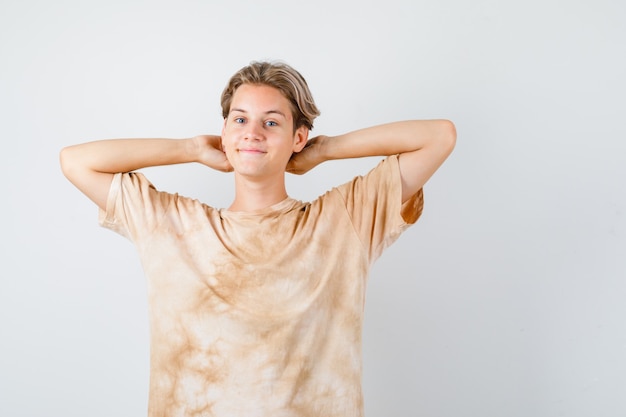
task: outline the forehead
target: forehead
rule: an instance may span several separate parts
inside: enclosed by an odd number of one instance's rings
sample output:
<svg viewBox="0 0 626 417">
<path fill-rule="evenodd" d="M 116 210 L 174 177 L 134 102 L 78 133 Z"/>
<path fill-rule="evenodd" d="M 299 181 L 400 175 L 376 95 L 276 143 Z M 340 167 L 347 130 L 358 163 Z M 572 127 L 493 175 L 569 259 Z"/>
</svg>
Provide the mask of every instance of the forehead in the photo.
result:
<svg viewBox="0 0 626 417">
<path fill-rule="evenodd" d="M 247 112 L 257 112 L 280 111 L 290 118 L 292 109 L 289 100 L 275 87 L 265 85 L 243 84 L 235 91 L 231 103 L 230 110 L 236 109 L 243 110 Z"/>
</svg>

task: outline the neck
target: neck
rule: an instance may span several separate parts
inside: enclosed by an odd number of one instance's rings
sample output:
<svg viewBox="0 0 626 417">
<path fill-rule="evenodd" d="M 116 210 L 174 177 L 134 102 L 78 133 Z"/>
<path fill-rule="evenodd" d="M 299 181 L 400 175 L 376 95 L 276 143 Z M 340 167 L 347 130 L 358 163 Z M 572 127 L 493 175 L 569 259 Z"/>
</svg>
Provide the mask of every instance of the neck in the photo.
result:
<svg viewBox="0 0 626 417">
<path fill-rule="evenodd" d="M 260 210 L 281 202 L 288 197 L 286 190 L 284 179 L 284 175 L 280 180 L 267 180 L 259 181 L 237 175 L 235 177 L 235 197 L 233 202 L 229 208 L 230 211 L 239 211 L 250 212 Z"/>
</svg>

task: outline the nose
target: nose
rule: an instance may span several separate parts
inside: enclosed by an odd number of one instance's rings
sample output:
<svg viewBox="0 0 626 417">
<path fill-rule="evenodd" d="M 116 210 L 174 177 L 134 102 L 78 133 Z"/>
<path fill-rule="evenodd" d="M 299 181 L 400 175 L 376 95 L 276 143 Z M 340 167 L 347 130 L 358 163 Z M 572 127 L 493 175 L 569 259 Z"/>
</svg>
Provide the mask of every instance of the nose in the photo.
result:
<svg viewBox="0 0 626 417">
<path fill-rule="evenodd" d="M 248 140 L 254 140 L 258 141 L 263 139 L 263 131 L 261 125 L 260 127 L 258 123 L 248 123 L 246 127 L 245 135 L 245 139 Z"/>
</svg>

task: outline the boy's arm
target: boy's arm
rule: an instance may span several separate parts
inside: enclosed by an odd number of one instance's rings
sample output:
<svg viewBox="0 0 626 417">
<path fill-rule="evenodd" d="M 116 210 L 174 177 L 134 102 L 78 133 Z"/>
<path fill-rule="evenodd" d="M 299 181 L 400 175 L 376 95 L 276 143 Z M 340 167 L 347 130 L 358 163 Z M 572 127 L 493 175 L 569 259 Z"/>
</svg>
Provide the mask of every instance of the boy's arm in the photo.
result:
<svg viewBox="0 0 626 417">
<path fill-rule="evenodd" d="M 337 159 L 358 158 L 368 156 L 383 156 L 399 154 L 400 174 L 402 178 L 402 202 L 406 201 L 419 190 L 441 165 L 452 151 L 456 141 L 456 130 L 453 123 L 447 120 L 411 120 L 400 122 L 390 123 L 358 130 L 338 136 L 318 136 L 311 139 L 300 153 L 294 154 L 287 167 L 287 171 L 296 174 L 303 174 L 322 162 Z"/>
<path fill-rule="evenodd" d="M 77 188 L 98 205 L 102 210 L 106 209 L 106 203 L 111 182 L 114 174 L 120 172 L 128 172 L 146 167 L 193 162 L 199 162 L 216 169 L 223 171 L 233 170 L 221 149 L 221 141 L 219 136 L 200 135 L 189 139 L 118 139 L 97 141 L 66 147 L 60 152 L 60 162 L 63 173 Z"/>
<path fill-rule="evenodd" d="M 441 165 L 452 151 L 456 141 L 456 132 L 454 124 L 447 120 L 416 120 L 391 123 L 358 130 L 334 137 L 320 136 L 311 139 L 305 148 L 298 154 L 294 154 L 287 167 L 288 172 L 302 174 L 326 160 L 353 158 L 372 156 L 385 156 L 399 154 L 399 163 L 402 182 L 402 202 L 406 201 L 419 190 Z"/>
</svg>

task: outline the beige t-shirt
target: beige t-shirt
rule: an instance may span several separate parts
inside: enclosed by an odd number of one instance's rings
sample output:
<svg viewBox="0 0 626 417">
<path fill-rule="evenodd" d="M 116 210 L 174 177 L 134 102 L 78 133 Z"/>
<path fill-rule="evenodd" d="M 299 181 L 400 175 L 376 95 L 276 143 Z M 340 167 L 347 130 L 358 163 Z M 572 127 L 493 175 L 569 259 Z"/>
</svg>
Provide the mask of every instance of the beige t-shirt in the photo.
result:
<svg viewBox="0 0 626 417">
<path fill-rule="evenodd" d="M 136 244 L 147 279 L 151 338 L 149 417 L 213 416 L 228 417 L 293 417 L 297 416 L 342 417 L 363 416 L 361 335 L 366 283 L 370 264 L 422 213 L 422 191 L 401 205 L 401 184 L 397 157 L 392 155 L 367 174 L 332 190 L 310 203 L 289 199 L 257 212 L 248 213 L 214 209 L 196 200 L 158 191 L 139 173 L 117 174 L 112 182 L 106 212 L 100 212 L 100 224 L 127 237 Z"/>
</svg>

